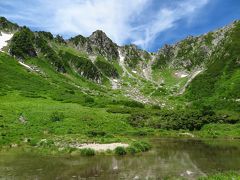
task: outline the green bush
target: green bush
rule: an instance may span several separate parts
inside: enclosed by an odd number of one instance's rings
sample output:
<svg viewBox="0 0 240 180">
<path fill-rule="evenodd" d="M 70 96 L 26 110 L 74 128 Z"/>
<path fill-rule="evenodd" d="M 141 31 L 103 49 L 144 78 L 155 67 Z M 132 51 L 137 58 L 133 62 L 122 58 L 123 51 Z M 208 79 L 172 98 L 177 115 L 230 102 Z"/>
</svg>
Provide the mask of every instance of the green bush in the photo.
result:
<svg viewBox="0 0 240 180">
<path fill-rule="evenodd" d="M 239 122 L 239 118 L 236 117 L 233 119 L 225 115 L 218 115 L 213 111 L 209 107 L 208 109 L 204 108 L 204 109 L 199 111 L 195 110 L 186 110 L 164 111 L 160 111 L 157 113 L 155 113 L 155 117 L 150 120 L 152 121 L 147 121 L 142 118 L 142 122 L 138 119 L 139 120 L 134 120 L 138 117 L 130 117 L 131 118 L 129 122 L 130 123 L 134 125 L 133 123 L 139 124 L 142 125 L 153 128 L 160 129 L 175 130 L 179 130 L 183 129 L 192 131 L 195 130 L 200 130 L 204 125 L 212 123 L 228 123 L 230 124 Z"/>
<path fill-rule="evenodd" d="M 144 108 L 145 106 L 143 103 L 131 100 L 123 100 L 117 101 L 119 100 L 113 100 L 112 104 L 117 105 L 122 105 L 133 108 Z"/>
<path fill-rule="evenodd" d="M 30 57 L 34 57 L 37 56 L 36 52 L 34 48 L 34 37 L 35 39 L 33 32 L 31 32 L 29 28 L 23 27 L 19 32 L 15 33 L 11 41 L 10 46 L 10 54 L 19 58 L 21 58 L 23 59 L 30 56 Z"/>
<path fill-rule="evenodd" d="M 143 112 L 135 112 L 137 113 L 132 113 L 131 116 L 127 119 L 129 124 L 134 127 L 144 127 L 146 123 L 146 120 L 150 117 L 147 113 Z"/>
<path fill-rule="evenodd" d="M 162 107 L 158 105 L 154 105 L 153 104 L 152 109 L 155 109 L 160 110 L 161 108 Z"/>
<path fill-rule="evenodd" d="M 127 153 L 125 148 L 120 146 L 118 147 L 116 147 L 115 150 L 115 154 L 118 155 L 122 155 L 120 156 L 125 155 L 127 154 Z"/>
<path fill-rule="evenodd" d="M 132 155 L 137 153 L 137 151 L 135 147 L 131 146 L 130 146 L 126 148 L 127 153 L 132 154 Z"/>
<path fill-rule="evenodd" d="M 39 141 L 36 139 L 31 139 L 28 141 L 31 146 L 37 146 Z"/>
<path fill-rule="evenodd" d="M 94 156 L 95 154 L 95 150 L 90 148 L 85 148 L 80 150 L 81 154 L 81 155 L 86 156 Z"/>
<path fill-rule="evenodd" d="M 85 103 L 94 103 L 94 98 L 90 97 L 91 96 L 86 96 L 84 100 Z"/>
<path fill-rule="evenodd" d="M 151 149 L 151 145 L 145 142 L 139 141 L 141 142 L 135 142 L 129 147 L 132 147 L 136 149 L 136 152 L 145 152 Z"/>
<path fill-rule="evenodd" d="M 50 120 L 53 122 L 58 122 L 63 120 L 64 118 L 64 114 L 60 112 L 53 112 L 50 116 Z"/>
<path fill-rule="evenodd" d="M 106 135 L 106 132 L 102 131 L 98 131 L 92 130 L 93 131 L 88 131 L 87 133 L 88 137 L 102 137 Z"/>
<path fill-rule="evenodd" d="M 140 108 L 144 108 L 145 106 L 143 103 L 135 101 L 119 101 L 122 102 L 123 105 L 129 107 Z"/>
<path fill-rule="evenodd" d="M 144 130 L 140 129 L 139 129 L 133 133 L 133 135 L 138 136 L 147 136 L 148 134 L 148 132 Z"/>
<path fill-rule="evenodd" d="M 133 112 L 135 110 L 132 108 L 127 108 L 117 107 L 113 107 L 108 109 L 107 108 L 107 112 L 112 113 L 127 114 L 129 114 Z"/>
</svg>

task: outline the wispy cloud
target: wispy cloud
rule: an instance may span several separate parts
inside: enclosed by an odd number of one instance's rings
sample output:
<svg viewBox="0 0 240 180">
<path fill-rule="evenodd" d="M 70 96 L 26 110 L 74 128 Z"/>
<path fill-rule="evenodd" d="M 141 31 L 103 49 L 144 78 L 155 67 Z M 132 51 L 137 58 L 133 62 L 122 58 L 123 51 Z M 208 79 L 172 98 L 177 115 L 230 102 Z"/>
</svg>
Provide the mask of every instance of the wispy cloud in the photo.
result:
<svg viewBox="0 0 240 180">
<path fill-rule="evenodd" d="M 168 29 L 178 25 L 177 21 L 183 19 L 191 19 L 191 18 L 196 11 L 200 9 L 208 3 L 208 0 L 198 0 L 200 1 L 192 0 L 186 0 L 182 1 L 178 1 L 178 3 L 175 3 L 174 7 L 169 8 L 165 7 L 158 10 L 158 12 L 151 17 L 153 20 L 141 27 L 143 29 L 143 33 L 139 34 L 138 37 L 135 37 L 132 39 L 134 43 L 144 48 L 148 48 L 148 46 L 152 44 L 151 43 L 155 41 L 159 34 L 167 30 Z"/>
<path fill-rule="evenodd" d="M 191 18 L 194 14 L 207 4 L 209 0 L 173 0 L 170 7 L 166 1 L 166 0 L 115 0 L 50 0 L 22 0 L 21 2 L 17 0 L 10 0 L 6 1 L 0 1 L 0 9 L 3 9 L 0 14 L 10 18 L 21 24 L 25 24 L 31 27 L 38 27 L 52 32 L 55 34 L 62 34 L 68 37 L 72 35 L 82 34 L 83 35 L 88 36 L 95 30 L 100 29 L 106 32 L 116 43 L 123 44 L 127 42 L 135 43 L 141 47 L 147 49 L 156 39 L 160 34 L 170 28 L 177 26 L 179 20 Z"/>
</svg>

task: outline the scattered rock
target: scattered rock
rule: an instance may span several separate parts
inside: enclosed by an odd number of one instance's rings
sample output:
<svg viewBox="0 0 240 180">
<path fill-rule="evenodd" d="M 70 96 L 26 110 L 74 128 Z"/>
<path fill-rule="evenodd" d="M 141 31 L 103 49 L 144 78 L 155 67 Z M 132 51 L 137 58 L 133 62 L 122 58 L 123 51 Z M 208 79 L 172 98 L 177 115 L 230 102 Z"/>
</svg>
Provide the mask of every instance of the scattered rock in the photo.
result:
<svg viewBox="0 0 240 180">
<path fill-rule="evenodd" d="M 18 144 L 11 144 L 10 146 L 11 148 L 15 148 L 18 147 Z"/>
<path fill-rule="evenodd" d="M 19 118 L 20 123 L 24 124 L 28 122 L 27 121 L 25 117 L 24 117 L 22 113 Z"/>
<path fill-rule="evenodd" d="M 180 133 L 180 135 L 187 136 L 194 138 L 195 137 L 194 134 L 186 132 L 187 133 Z"/>
</svg>

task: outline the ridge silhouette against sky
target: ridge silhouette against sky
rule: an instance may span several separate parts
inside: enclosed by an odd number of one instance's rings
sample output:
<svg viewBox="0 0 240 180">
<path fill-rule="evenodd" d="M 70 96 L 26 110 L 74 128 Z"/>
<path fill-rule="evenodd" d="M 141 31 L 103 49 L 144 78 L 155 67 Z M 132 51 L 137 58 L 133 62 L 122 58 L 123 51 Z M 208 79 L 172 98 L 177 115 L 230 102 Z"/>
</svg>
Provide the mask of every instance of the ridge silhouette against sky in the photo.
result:
<svg viewBox="0 0 240 180">
<path fill-rule="evenodd" d="M 189 35 L 199 35 L 216 29 L 226 25 L 235 20 L 240 19 L 240 0 L 170 0 L 115 0 L 33 0 L 0 0 L 0 16 L 4 16 L 10 20 L 19 24 L 28 26 L 33 30 L 43 30 L 52 32 L 54 34 L 60 34 L 67 38 L 80 34 L 88 36 L 94 31 L 98 29 L 102 30 L 114 41 L 121 45 L 126 44 L 133 43 L 144 49 L 151 51 L 155 51 L 166 43 L 169 44 L 179 41 Z"/>
</svg>

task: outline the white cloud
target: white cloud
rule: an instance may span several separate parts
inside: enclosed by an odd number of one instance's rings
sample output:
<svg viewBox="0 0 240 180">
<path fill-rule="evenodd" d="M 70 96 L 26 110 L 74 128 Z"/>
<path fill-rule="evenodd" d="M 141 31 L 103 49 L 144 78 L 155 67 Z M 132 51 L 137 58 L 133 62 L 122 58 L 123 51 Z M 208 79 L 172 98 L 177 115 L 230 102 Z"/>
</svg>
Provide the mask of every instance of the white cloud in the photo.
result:
<svg viewBox="0 0 240 180">
<path fill-rule="evenodd" d="M 191 18 L 196 11 L 201 8 L 208 3 L 208 0 L 186 0 L 184 1 L 179 1 L 179 3 L 175 4 L 175 8 L 167 8 L 159 9 L 158 13 L 155 16 L 155 17 L 154 21 L 150 21 L 150 23 L 148 23 L 143 27 L 145 32 L 142 34 L 141 38 L 134 37 L 133 42 L 134 43 L 144 48 L 148 48 L 148 47 L 157 37 L 161 32 L 165 31 L 170 28 L 174 27 L 177 23 L 175 22 L 183 18 Z"/>
<path fill-rule="evenodd" d="M 100 29 L 104 31 L 108 36 L 121 45 L 129 41 L 138 45 L 144 48 L 148 48 L 155 40 L 159 34 L 177 25 L 177 21 L 183 18 L 189 18 L 199 9 L 206 5 L 209 0 L 178 0 L 172 7 L 161 6 L 158 0 L 79 0 L 29 0 L 23 0 L 20 4 L 18 0 L 10 0 L 5 4 L 10 5 L 14 8 L 8 15 L 17 20 L 19 16 L 21 20 L 27 22 L 33 27 L 41 27 L 54 33 L 55 34 L 80 34 L 88 36 L 95 30 Z M 149 7 L 155 3 L 160 7 L 154 10 Z M 4 3 L 0 2 L 0 8 Z"/>
<path fill-rule="evenodd" d="M 54 24 L 57 24 L 58 28 L 55 30 L 63 33 L 70 31 L 74 33 L 79 33 L 84 35 L 88 35 L 94 31 L 100 29 L 107 33 L 112 39 L 118 43 L 123 44 L 131 35 L 131 26 L 129 21 L 136 16 L 145 8 L 147 4 L 147 0 L 133 0 L 135 1 L 123 0 L 119 1 L 119 0 L 93 0 L 89 1 L 82 1 L 75 4 L 74 3 L 70 3 L 58 8 L 54 16 Z M 54 27 L 52 30 L 54 31 Z"/>
</svg>

